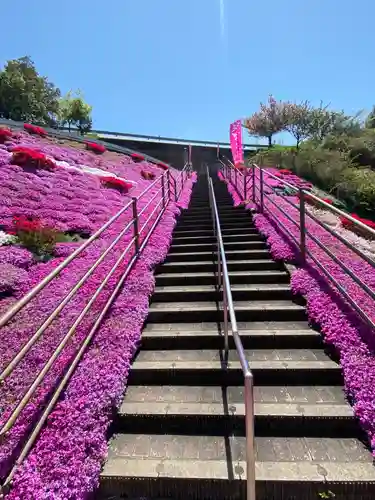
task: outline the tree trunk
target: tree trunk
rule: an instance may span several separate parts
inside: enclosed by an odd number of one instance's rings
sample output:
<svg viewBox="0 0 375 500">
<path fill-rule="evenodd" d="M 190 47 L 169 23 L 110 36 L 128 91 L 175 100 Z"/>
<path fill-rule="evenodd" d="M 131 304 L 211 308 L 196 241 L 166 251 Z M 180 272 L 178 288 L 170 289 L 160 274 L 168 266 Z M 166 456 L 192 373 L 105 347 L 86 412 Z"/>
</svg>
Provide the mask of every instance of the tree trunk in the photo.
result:
<svg viewBox="0 0 375 500">
<path fill-rule="evenodd" d="M 268 136 L 268 147 L 271 148 L 272 146 L 272 136 Z"/>
</svg>

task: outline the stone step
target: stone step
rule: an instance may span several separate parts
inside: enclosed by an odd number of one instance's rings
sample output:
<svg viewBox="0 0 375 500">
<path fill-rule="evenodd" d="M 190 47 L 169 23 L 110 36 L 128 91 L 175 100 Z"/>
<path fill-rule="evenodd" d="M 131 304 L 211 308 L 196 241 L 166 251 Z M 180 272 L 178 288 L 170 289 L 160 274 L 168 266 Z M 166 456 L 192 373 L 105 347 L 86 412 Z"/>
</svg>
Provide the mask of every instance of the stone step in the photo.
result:
<svg viewBox="0 0 375 500">
<path fill-rule="evenodd" d="M 246 439 L 241 436 L 199 436 L 144 434 L 116 434 L 110 442 L 108 457 L 102 471 L 100 481 L 100 494 L 112 498 L 143 498 L 152 499 L 171 498 L 175 500 L 196 499 L 202 500 L 223 499 L 246 499 Z M 375 470 L 370 453 L 357 438 L 257 437 L 255 441 L 257 500 L 283 499 L 288 500 L 316 500 L 330 490 L 335 491 L 335 500 L 372 500 L 375 496 Z"/>
<path fill-rule="evenodd" d="M 190 285 L 181 287 L 171 286 L 157 286 L 152 297 L 152 303 L 174 301 L 180 302 L 185 301 L 215 301 L 222 300 L 223 292 L 217 290 L 215 285 Z M 292 300 L 293 296 L 289 284 L 260 284 L 244 285 L 239 284 L 231 286 L 233 300 L 251 300 L 255 301 L 262 300 Z"/>
<path fill-rule="evenodd" d="M 173 237 L 191 236 L 195 236 L 199 237 L 204 236 L 209 236 L 213 235 L 213 226 L 209 229 L 210 228 L 202 229 L 194 229 L 192 225 L 192 229 L 188 229 L 183 227 L 177 226 L 173 233 Z M 224 235 L 233 234 L 235 231 L 235 234 L 258 234 L 257 229 L 251 226 L 251 221 L 248 227 L 235 227 L 231 228 L 226 227 L 222 228 L 222 234 Z"/>
<path fill-rule="evenodd" d="M 188 272 L 186 269 L 186 272 L 175 273 L 169 272 L 167 273 L 161 272 L 155 276 L 157 286 L 167 286 L 172 285 L 176 286 L 199 285 L 212 285 L 216 284 L 216 277 L 214 272 Z M 250 271 L 229 271 L 229 277 L 231 285 L 253 283 L 289 283 L 290 278 L 288 273 L 286 271 L 276 270 L 264 270 L 260 271 L 256 270 Z"/>
<path fill-rule="evenodd" d="M 221 228 L 234 227 L 232 228 L 243 227 L 253 227 L 253 220 L 249 217 L 236 218 L 235 216 L 229 219 L 220 217 L 220 222 Z M 176 230 L 193 228 L 197 228 L 197 230 L 200 226 L 207 227 L 212 227 L 212 220 L 198 220 L 194 219 L 190 220 L 185 219 L 183 220 L 179 220 L 177 225 Z"/>
<path fill-rule="evenodd" d="M 235 434 L 245 436 L 245 399 L 243 387 L 197 386 L 169 386 L 132 386 L 128 388 L 118 414 L 116 428 L 117 432 L 168 434 L 211 435 L 235 432 Z M 359 429 L 353 416 L 353 410 L 346 400 L 344 392 L 341 387 L 335 386 L 254 386 L 255 436 L 336 437 L 359 437 Z"/>
<path fill-rule="evenodd" d="M 163 323 L 174 322 L 223 321 L 223 311 L 222 304 L 215 301 L 195 302 L 151 302 L 147 322 Z M 304 306 L 296 304 L 289 300 L 235 300 L 234 305 L 237 321 L 248 321 L 255 320 L 259 321 L 274 320 L 300 321 L 306 319 L 306 311 Z"/>
<path fill-rule="evenodd" d="M 214 254 L 216 260 L 217 247 L 212 244 L 212 251 L 204 253 L 202 252 L 184 252 L 186 253 L 178 252 L 177 253 L 170 251 L 168 255 L 165 262 L 198 261 L 207 261 L 212 260 Z M 270 255 L 268 249 L 247 249 L 245 250 L 238 250 L 232 251 L 228 250 L 225 252 L 227 261 L 239 260 L 248 259 L 256 259 L 260 260 L 269 258 Z"/>
<path fill-rule="evenodd" d="M 213 241 L 212 243 L 208 243 L 179 244 L 172 244 L 170 248 L 170 253 L 190 253 L 193 249 L 196 254 L 201 253 L 211 252 L 214 248 L 216 252 L 217 245 Z M 228 251 L 244 250 L 267 249 L 267 245 L 265 241 L 259 240 L 260 241 L 237 242 L 228 242 L 224 244 L 225 250 Z"/>
<path fill-rule="evenodd" d="M 243 220 L 251 220 L 251 214 L 248 212 L 236 211 L 232 210 L 227 212 L 219 213 L 220 221 Z M 185 222 L 189 222 L 189 223 L 194 221 L 199 222 L 212 222 L 211 214 L 201 213 L 203 214 L 191 214 L 189 210 L 188 212 L 184 213 L 179 217 L 178 221 Z"/>
<path fill-rule="evenodd" d="M 182 236 L 174 233 L 172 243 L 175 244 L 190 244 L 194 243 L 217 242 L 216 238 L 213 234 L 209 234 L 204 236 Z M 237 232 L 234 234 L 223 234 L 223 240 L 224 244 L 228 242 L 236 242 L 259 241 L 265 241 L 264 237 L 258 233 L 237 234 Z"/>
<path fill-rule="evenodd" d="M 159 349 L 222 349 L 224 345 L 224 325 L 215 323 L 146 323 L 142 333 L 142 349 L 154 350 Z M 310 328 L 306 321 L 294 322 L 280 321 L 258 322 L 238 322 L 238 328 L 242 343 L 244 348 L 253 349 L 317 349 L 322 348 L 322 341 L 320 333 Z M 229 344 L 231 349 L 235 349 L 235 347 L 229 324 Z"/>
<path fill-rule="evenodd" d="M 226 365 L 223 350 L 140 350 L 132 366 L 129 377 L 129 385 L 201 385 L 204 380 L 204 385 L 243 385 L 243 375 L 236 349 L 229 351 L 229 364 Z M 342 378 L 340 366 L 329 358 L 323 349 L 253 349 L 245 351 L 254 376 L 255 385 L 275 385 L 275 379 L 281 385 L 342 385 Z"/>
<path fill-rule="evenodd" d="M 217 269 L 217 265 L 212 259 L 205 261 L 166 262 L 157 267 L 156 274 L 162 274 L 184 272 L 188 273 L 197 272 L 195 273 L 204 272 L 212 272 Z M 259 270 L 257 271 L 266 270 L 283 270 L 283 265 L 270 259 L 249 259 L 245 260 L 228 261 L 227 264 L 228 271 L 240 271 Z"/>
</svg>

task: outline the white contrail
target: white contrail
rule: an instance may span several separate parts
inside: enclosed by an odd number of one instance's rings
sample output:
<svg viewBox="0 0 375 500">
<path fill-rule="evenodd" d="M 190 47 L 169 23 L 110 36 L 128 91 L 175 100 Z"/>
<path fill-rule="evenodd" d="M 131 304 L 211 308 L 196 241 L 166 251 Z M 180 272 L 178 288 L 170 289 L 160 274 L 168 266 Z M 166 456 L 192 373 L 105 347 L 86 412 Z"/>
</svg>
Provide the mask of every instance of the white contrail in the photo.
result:
<svg viewBox="0 0 375 500">
<path fill-rule="evenodd" d="M 220 18 L 220 34 L 222 42 L 225 43 L 225 7 L 224 0 L 219 0 Z"/>
</svg>

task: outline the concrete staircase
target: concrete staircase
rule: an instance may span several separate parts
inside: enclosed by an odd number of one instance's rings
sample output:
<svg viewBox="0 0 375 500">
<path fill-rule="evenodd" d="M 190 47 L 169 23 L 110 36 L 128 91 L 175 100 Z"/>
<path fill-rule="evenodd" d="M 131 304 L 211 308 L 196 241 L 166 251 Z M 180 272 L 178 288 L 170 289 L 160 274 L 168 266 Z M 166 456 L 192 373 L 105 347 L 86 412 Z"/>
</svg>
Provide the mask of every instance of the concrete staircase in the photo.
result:
<svg viewBox="0 0 375 500">
<path fill-rule="evenodd" d="M 221 298 L 215 287 L 213 255 L 214 241 L 208 199 L 207 178 L 201 177 L 194 189 L 191 204 L 180 218 L 167 259 L 157 271 L 156 286 L 142 338 L 141 348 L 133 364 L 127 392 L 113 426 L 108 459 L 103 469 L 98 497 L 104 499 L 136 498 L 153 499 L 245 499 L 245 440 L 243 378 L 234 344 L 230 338 L 229 366 L 225 367 L 223 347 Z M 214 181 L 239 330 L 255 378 L 255 422 L 257 469 L 257 500 L 316 500 L 324 498 L 369 500 L 375 498 L 375 472 L 370 453 L 362 442 L 361 433 L 343 393 L 341 372 L 337 363 L 325 350 L 318 332 L 308 326 L 303 301 L 292 296 L 289 286 L 289 276 L 282 264 L 274 262 L 269 255 L 266 244 L 253 225 L 249 213 L 233 206 L 224 184 Z"/>
</svg>

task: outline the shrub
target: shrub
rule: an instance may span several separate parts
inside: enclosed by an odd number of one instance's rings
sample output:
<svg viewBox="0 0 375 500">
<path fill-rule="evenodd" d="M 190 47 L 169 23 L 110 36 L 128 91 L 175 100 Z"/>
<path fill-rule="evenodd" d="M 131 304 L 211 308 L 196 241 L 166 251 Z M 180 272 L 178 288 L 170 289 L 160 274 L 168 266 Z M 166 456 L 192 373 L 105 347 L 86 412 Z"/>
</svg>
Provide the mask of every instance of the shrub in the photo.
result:
<svg viewBox="0 0 375 500">
<path fill-rule="evenodd" d="M 33 149 L 21 146 L 17 146 L 12 149 L 12 157 L 11 162 L 16 165 L 24 167 L 29 166 L 33 166 L 37 168 L 49 170 L 53 170 L 56 166 L 52 160 L 48 158 L 42 153 Z"/>
<path fill-rule="evenodd" d="M 42 224 L 40 220 L 35 218 L 34 219 L 21 216 L 23 217 L 14 217 L 13 221 L 14 227 L 14 232 L 17 237 L 20 244 L 38 256 L 47 256 L 52 255 L 57 241 L 61 240 L 60 234 L 54 229 Z"/>
<path fill-rule="evenodd" d="M 85 143 L 87 150 L 89 150 L 97 154 L 103 154 L 106 150 L 105 146 L 89 141 L 85 141 Z"/>
<path fill-rule="evenodd" d="M 123 193 L 127 193 L 133 186 L 133 184 L 129 182 L 127 182 L 119 178 L 115 177 L 107 176 L 109 177 L 103 177 L 101 178 L 101 182 L 106 186 L 110 188 L 113 188 Z"/>
<path fill-rule="evenodd" d="M 24 128 L 28 133 L 41 136 L 41 137 L 45 137 L 48 135 L 46 131 L 46 130 L 41 127 L 30 124 L 24 124 Z"/>
<path fill-rule="evenodd" d="M 154 180 L 156 176 L 155 175 L 154 173 L 150 172 L 149 172 L 142 170 L 141 173 L 141 175 L 144 179 L 149 180 Z"/>
</svg>

